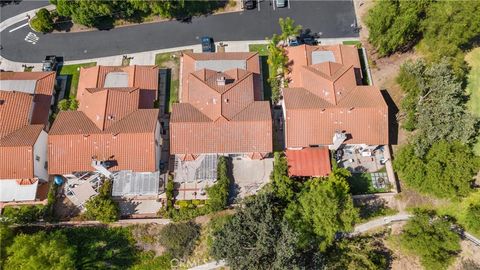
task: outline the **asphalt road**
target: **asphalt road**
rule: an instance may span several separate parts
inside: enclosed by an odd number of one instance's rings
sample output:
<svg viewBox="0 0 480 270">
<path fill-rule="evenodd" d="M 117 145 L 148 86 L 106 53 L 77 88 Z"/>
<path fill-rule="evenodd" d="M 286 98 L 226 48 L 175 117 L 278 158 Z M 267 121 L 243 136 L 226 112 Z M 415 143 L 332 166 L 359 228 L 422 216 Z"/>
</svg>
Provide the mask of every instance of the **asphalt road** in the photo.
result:
<svg viewBox="0 0 480 270">
<path fill-rule="evenodd" d="M 191 23 L 172 21 L 116 28 L 105 31 L 96 31 L 73 33 L 36 34 L 38 38 L 33 38 L 34 43 L 24 40 L 31 31 L 27 26 L 12 32 L 8 31 L 19 25 L 12 26 L 1 33 L 1 43 L 3 47 L 0 54 L 7 59 L 18 62 L 39 62 L 47 55 L 53 54 L 64 57 L 64 60 L 78 60 L 139 52 L 197 44 L 200 36 L 212 36 L 217 41 L 260 40 L 279 32 L 278 19 L 282 17 L 291 17 L 305 29 L 309 29 L 313 32 L 322 32 L 321 38 L 358 37 L 351 26 L 355 19 L 354 7 L 352 1 L 292 1 L 289 8 L 272 8 L 270 0 L 260 2 L 260 9 L 193 18 Z"/>
<path fill-rule="evenodd" d="M 0 7 L 0 21 L 2 21 L 9 18 L 22 13 L 45 6 L 46 6 L 50 4 L 48 0 L 15 0 L 17 1 L 12 1 L 12 3 Z"/>
</svg>

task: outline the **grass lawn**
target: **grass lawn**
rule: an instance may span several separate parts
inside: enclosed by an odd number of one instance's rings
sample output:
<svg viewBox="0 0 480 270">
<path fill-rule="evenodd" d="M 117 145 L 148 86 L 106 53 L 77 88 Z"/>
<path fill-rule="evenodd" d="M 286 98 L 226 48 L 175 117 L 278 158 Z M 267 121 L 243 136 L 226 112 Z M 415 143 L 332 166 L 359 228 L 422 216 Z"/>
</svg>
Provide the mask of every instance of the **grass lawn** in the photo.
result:
<svg viewBox="0 0 480 270">
<path fill-rule="evenodd" d="M 476 48 L 466 55 L 465 59 L 471 68 L 468 76 L 467 93 L 470 94 L 470 99 L 468 103 L 468 107 L 475 116 L 480 117 L 480 48 Z M 480 136 L 474 148 L 474 152 L 478 155 L 480 155 Z"/>
<path fill-rule="evenodd" d="M 179 102 L 179 83 L 180 63 L 181 51 L 176 51 L 178 52 L 162 53 L 156 54 L 155 59 L 155 64 L 161 68 L 168 69 L 167 78 L 167 99 L 168 106 L 167 111 L 171 112 L 172 108 L 172 104 Z"/>
<path fill-rule="evenodd" d="M 358 47 L 356 48 L 361 48 L 362 45 L 360 41 L 356 40 L 353 40 L 349 41 L 344 41 L 342 42 L 344 46 L 345 45 L 355 45 Z"/>
<path fill-rule="evenodd" d="M 352 176 L 347 179 L 348 182 L 350 187 L 350 192 L 354 195 L 369 194 L 387 192 L 390 190 L 378 189 L 377 189 L 373 186 L 372 181 L 372 177 L 370 173 L 352 173 Z"/>
<path fill-rule="evenodd" d="M 58 75 L 64 75 L 68 77 L 67 82 L 65 97 L 75 98 L 76 96 L 80 72 L 80 68 L 83 67 L 91 67 L 96 65 L 96 62 L 92 62 L 90 63 L 86 63 L 74 65 L 69 65 L 59 66 L 58 73 Z"/>
<path fill-rule="evenodd" d="M 268 56 L 267 44 L 250 44 L 249 47 L 249 51 L 252 52 L 258 52 L 260 57 L 263 85 L 264 96 L 264 100 L 270 100 L 272 95 L 272 90 L 270 85 L 268 81 L 270 70 L 269 71 L 269 66 L 267 62 Z"/>
<path fill-rule="evenodd" d="M 268 56 L 268 51 L 267 44 L 249 44 L 249 51 L 252 52 L 258 52 L 260 56 Z"/>
</svg>

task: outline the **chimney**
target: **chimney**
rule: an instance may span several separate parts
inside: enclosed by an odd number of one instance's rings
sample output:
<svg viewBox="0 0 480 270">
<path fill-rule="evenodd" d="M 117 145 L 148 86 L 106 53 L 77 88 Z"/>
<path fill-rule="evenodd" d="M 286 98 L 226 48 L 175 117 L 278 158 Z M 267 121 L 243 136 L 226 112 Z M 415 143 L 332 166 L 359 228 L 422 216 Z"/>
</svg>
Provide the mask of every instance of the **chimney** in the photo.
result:
<svg viewBox="0 0 480 270">
<path fill-rule="evenodd" d="M 217 85 L 220 86 L 225 86 L 226 82 L 226 78 L 223 76 L 219 77 L 217 79 Z"/>
</svg>

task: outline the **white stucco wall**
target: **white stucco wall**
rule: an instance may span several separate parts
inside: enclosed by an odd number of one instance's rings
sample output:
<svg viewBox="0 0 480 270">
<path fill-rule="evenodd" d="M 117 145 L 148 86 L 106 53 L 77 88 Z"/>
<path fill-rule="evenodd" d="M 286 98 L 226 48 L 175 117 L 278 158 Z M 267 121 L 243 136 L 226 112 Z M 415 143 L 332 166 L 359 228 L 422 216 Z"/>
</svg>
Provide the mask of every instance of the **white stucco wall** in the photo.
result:
<svg viewBox="0 0 480 270">
<path fill-rule="evenodd" d="M 40 179 L 43 180 L 47 181 L 48 179 L 48 172 L 46 167 L 45 169 L 45 164 L 47 161 L 47 140 L 48 136 L 46 132 L 42 130 L 34 146 L 34 175 Z"/>
</svg>

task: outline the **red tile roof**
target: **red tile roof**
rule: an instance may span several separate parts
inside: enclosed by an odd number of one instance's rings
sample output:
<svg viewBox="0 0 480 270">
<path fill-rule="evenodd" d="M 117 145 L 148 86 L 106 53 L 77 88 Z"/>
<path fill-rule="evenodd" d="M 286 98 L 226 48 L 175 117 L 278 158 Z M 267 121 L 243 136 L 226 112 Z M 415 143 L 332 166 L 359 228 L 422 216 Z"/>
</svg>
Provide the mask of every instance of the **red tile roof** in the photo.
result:
<svg viewBox="0 0 480 270">
<path fill-rule="evenodd" d="M 47 123 L 55 80 L 55 72 L 0 72 L 0 179 L 9 179 L 34 178 L 33 149 L 40 133 Z M 24 93 L 17 89 L 3 89 L 9 87 L 7 83 L 1 83 L 5 80 L 14 81 L 34 81 L 33 87 L 33 92 Z"/>
<path fill-rule="evenodd" d="M 173 105 L 170 123 L 170 149 L 172 154 L 195 155 L 206 153 L 268 153 L 272 151 L 272 122 L 269 102 L 259 100 L 257 91 L 262 89 L 255 76 L 259 75 L 259 59 L 257 53 L 217 53 L 201 54 L 185 53 L 182 60 L 182 80 L 181 103 Z M 195 70 L 195 64 L 196 60 L 245 60 L 247 69 L 235 68 L 222 71 L 217 71 L 206 69 Z"/>
<path fill-rule="evenodd" d="M 305 148 L 301 150 L 286 150 L 286 154 L 288 166 L 288 172 L 290 176 L 307 176 L 320 177 L 329 175 L 331 171 L 330 153 L 327 147 L 316 147 L 312 148 Z"/>
<path fill-rule="evenodd" d="M 356 85 L 359 80 L 356 70 L 359 63 L 357 49 L 352 46 L 337 45 L 333 46 L 311 46 L 304 45 L 296 47 L 289 47 L 289 56 L 298 58 L 290 59 L 293 63 L 291 75 L 293 79 L 290 83 L 291 88 L 283 89 L 286 127 L 285 128 L 287 148 L 307 147 L 311 145 L 329 145 L 333 143 L 333 136 L 336 131 L 348 133 L 346 143 L 357 144 L 388 144 L 388 108 L 378 88 L 371 86 Z M 328 62 L 318 63 L 311 65 L 311 52 L 316 50 L 328 50 L 332 51 L 338 63 Z"/>
<path fill-rule="evenodd" d="M 124 88 L 139 88 L 141 93 L 140 108 L 153 108 L 153 104 L 156 99 L 158 99 L 159 71 L 157 66 L 142 66 L 134 65 L 125 67 L 117 66 L 97 66 L 86 68 L 81 68 L 78 87 L 77 98 L 81 107 L 85 92 L 89 91 L 92 92 L 92 89 L 100 89 L 105 88 L 105 81 L 108 73 L 115 72 L 123 72 L 127 74 L 128 78 L 127 84 Z"/>
<path fill-rule="evenodd" d="M 157 138 L 159 109 L 146 109 L 145 107 L 152 108 L 158 90 L 158 68 L 148 66 L 113 67 L 98 66 L 81 70 L 78 97 L 80 99 L 78 111 L 68 111 L 59 113 L 49 133 L 49 174 L 63 174 L 92 170 L 91 159 L 114 161 L 114 165 L 109 169 L 113 171 L 120 170 L 131 170 L 137 172 L 153 172 L 159 169 L 156 161 L 158 145 Z M 116 87 L 103 88 L 106 76 L 110 72 L 124 72 L 128 74 L 128 85 Z"/>
</svg>

